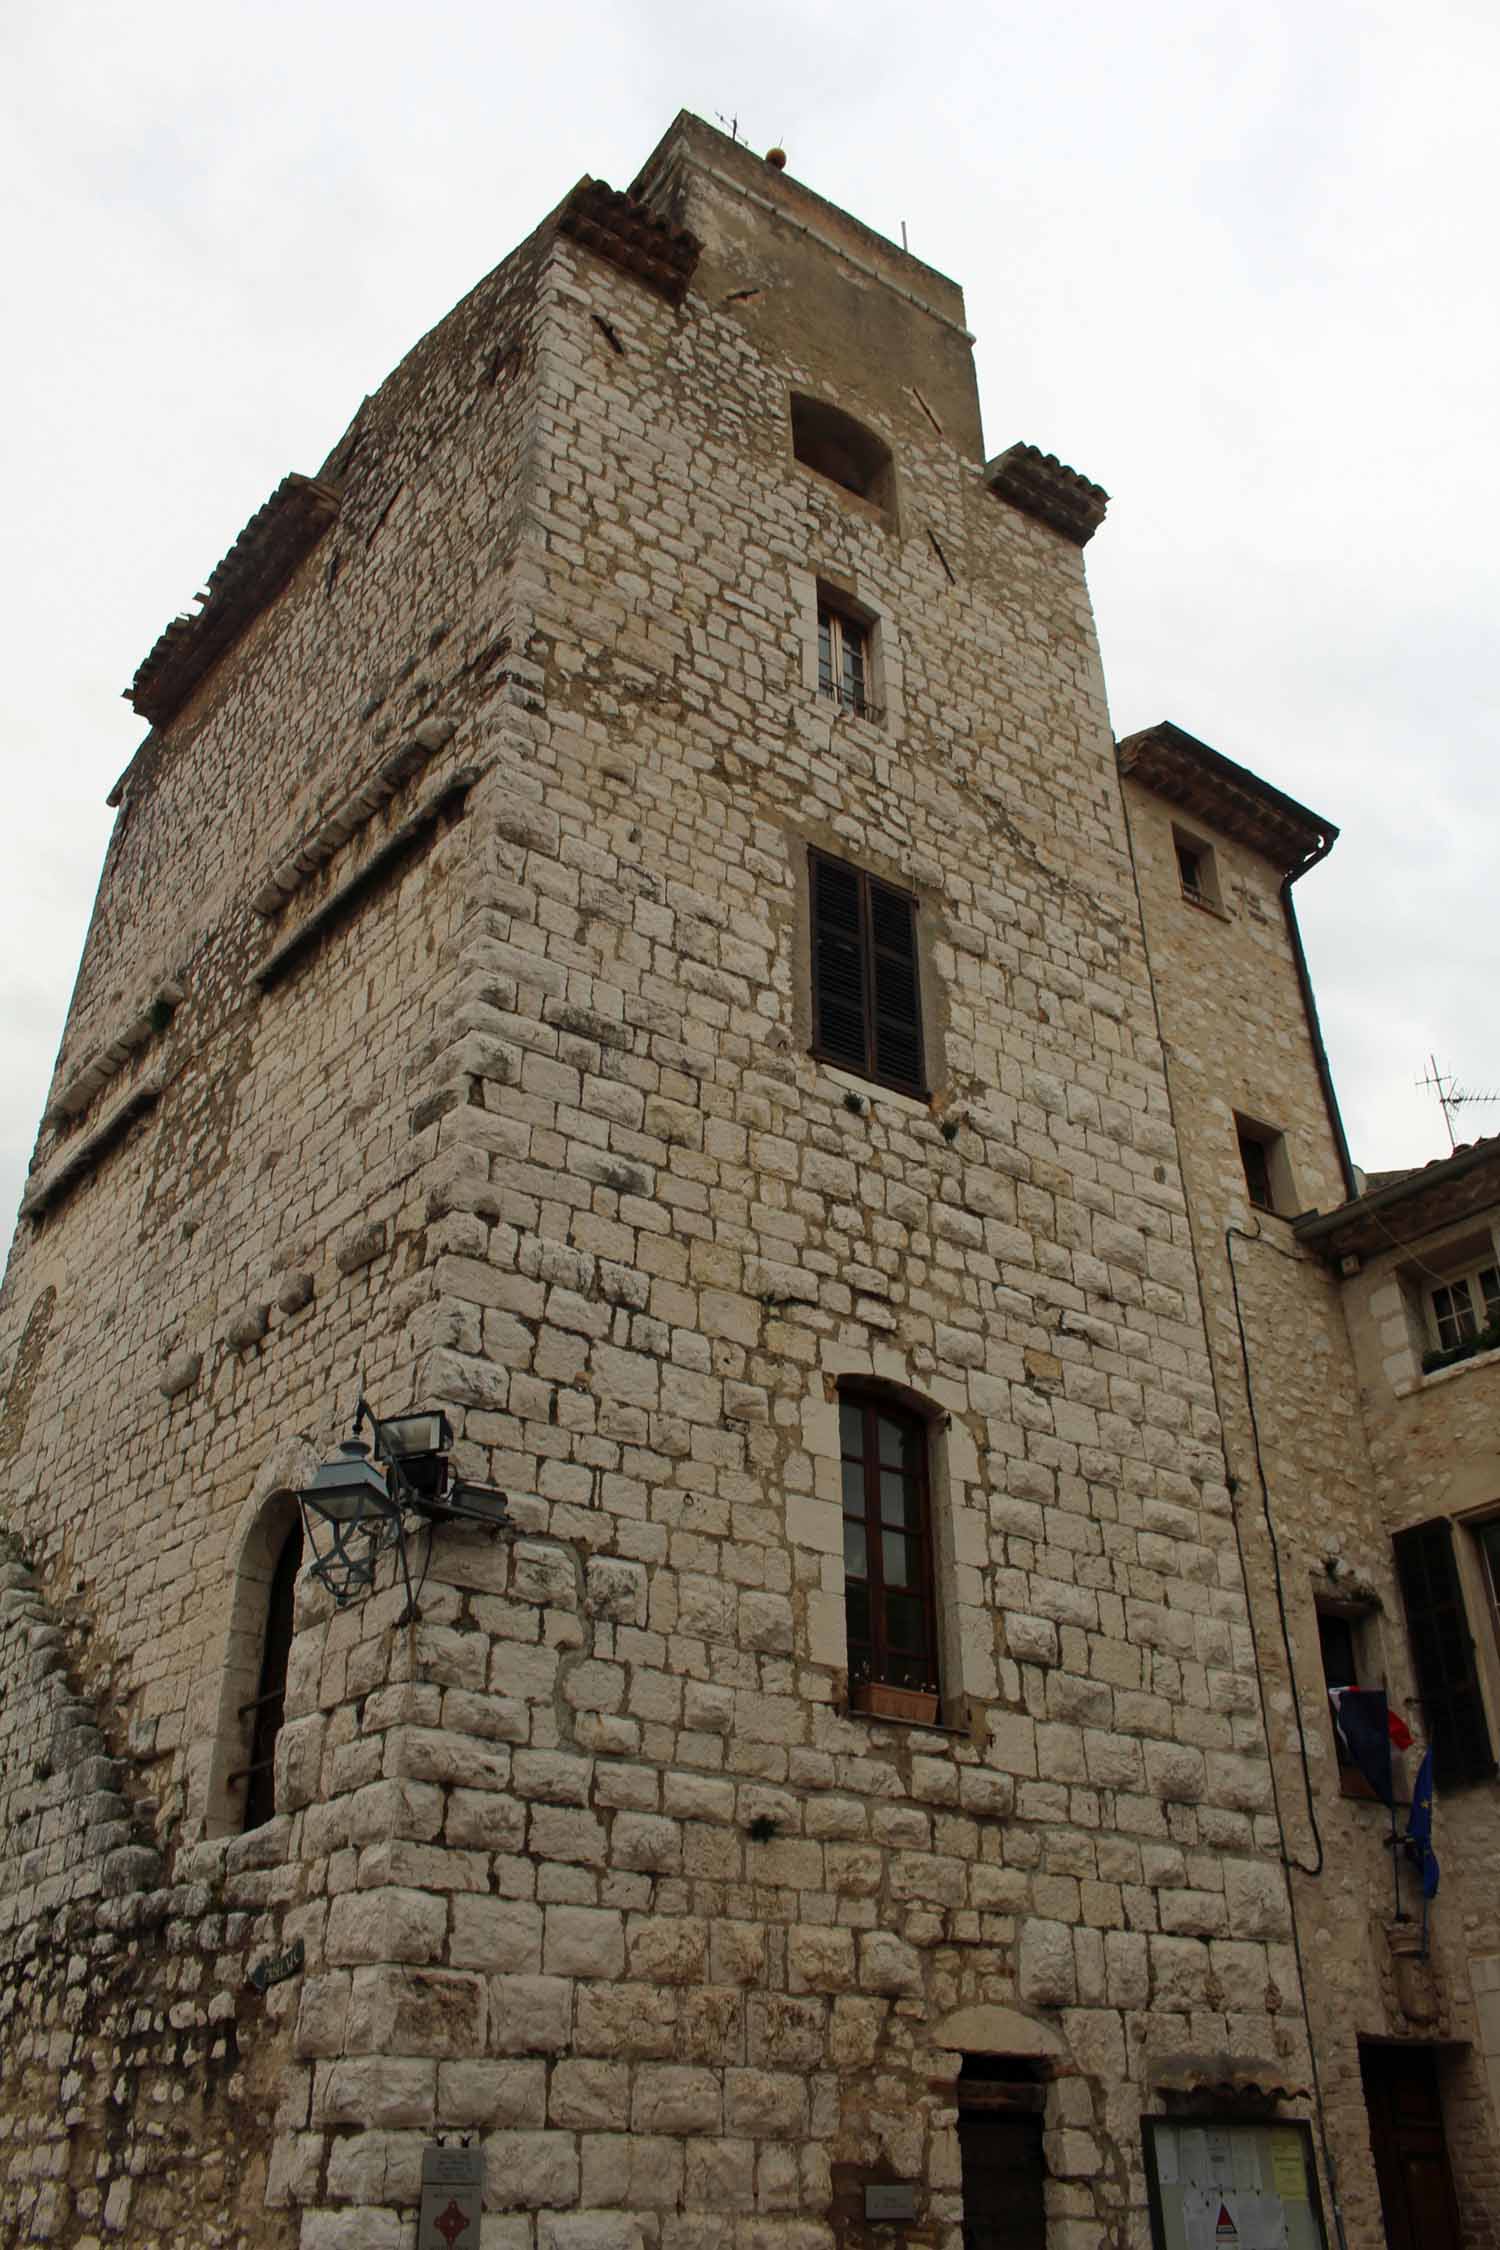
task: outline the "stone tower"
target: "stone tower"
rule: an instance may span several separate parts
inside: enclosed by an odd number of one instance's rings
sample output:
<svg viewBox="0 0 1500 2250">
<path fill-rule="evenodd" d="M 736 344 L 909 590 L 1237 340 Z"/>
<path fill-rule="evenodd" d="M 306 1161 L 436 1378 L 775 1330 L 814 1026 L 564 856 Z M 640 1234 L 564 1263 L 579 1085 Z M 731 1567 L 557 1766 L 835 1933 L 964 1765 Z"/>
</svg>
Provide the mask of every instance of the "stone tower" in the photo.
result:
<svg viewBox="0 0 1500 2250">
<path fill-rule="evenodd" d="M 317 477 L 287 477 L 136 676 L 149 734 L 128 773 L 0 1310 L 0 1500 L 17 1539 L 4 1593 L 3 2239 L 394 2250 L 414 2242 L 424 2148 L 442 2133 L 483 2149 L 487 2244 L 514 2250 L 798 2250 L 958 2244 L 961 2221 L 1072 2250 L 1146 2239 L 1148 2116 L 1205 2091 L 1310 2152 L 1306 2037 L 1192 1235 L 1081 555 L 1104 495 L 1029 445 L 986 460 L 958 289 L 697 120 L 679 117 L 628 196 L 588 180 L 367 399 Z M 381 1413 L 442 1407 L 462 1473 L 509 1493 L 514 1537 L 410 1526 L 415 1617 L 392 1554 L 368 1598 L 340 1611 L 297 1561 L 295 1496 L 364 1391 Z"/>
</svg>

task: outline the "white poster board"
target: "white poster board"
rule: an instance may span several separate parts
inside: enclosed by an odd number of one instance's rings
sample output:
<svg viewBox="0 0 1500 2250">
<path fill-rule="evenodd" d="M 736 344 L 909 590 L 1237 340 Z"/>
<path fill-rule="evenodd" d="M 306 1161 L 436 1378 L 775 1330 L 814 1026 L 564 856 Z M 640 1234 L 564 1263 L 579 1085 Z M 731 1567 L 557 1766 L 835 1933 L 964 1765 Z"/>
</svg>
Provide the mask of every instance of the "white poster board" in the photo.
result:
<svg viewBox="0 0 1500 2250">
<path fill-rule="evenodd" d="M 1326 2250 L 1309 2129 L 1303 2122 L 1242 2122 L 1204 2116 L 1142 2119 L 1155 2250 Z"/>
</svg>

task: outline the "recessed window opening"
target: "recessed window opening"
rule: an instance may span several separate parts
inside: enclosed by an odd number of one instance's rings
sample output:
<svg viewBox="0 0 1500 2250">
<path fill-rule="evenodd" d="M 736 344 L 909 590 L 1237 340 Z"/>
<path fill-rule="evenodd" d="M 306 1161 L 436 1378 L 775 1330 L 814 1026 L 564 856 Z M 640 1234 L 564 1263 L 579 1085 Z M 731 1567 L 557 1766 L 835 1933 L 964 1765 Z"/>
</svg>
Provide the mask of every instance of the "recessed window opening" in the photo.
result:
<svg viewBox="0 0 1500 2250">
<path fill-rule="evenodd" d="M 811 854 L 813 1053 L 823 1060 L 919 1098 L 926 1095 L 916 923 L 918 900 L 863 871 L 815 852 Z"/>
<path fill-rule="evenodd" d="M 869 697 L 871 662 L 870 632 L 863 623 L 822 601 L 818 609 L 818 671 L 819 693 L 853 715 L 872 717 L 876 714 Z"/>
<path fill-rule="evenodd" d="M 296 1580 L 302 1557 L 301 1522 L 294 1520 L 281 1546 L 269 1589 L 257 1695 L 239 1707 L 239 1719 L 250 1728 L 248 1766 L 229 1776 L 229 1786 L 242 1785 L 245 1791 L 243 1827 L 247 1832 L 269 1820 L 274 1814 L 274 1766 L 276 1745 L 283 1719 L 288 1666 L 292 1642 Z"/>
<path fill-rule="evenodd" d="M 845 1390 L 840 1397 L 840 1436 L 847 1622 L 851 1689 L 873 1684 L 937 1694 L 939 1684 L 933 1576 L 928 1427 L 923 1417 L 878 1395 Z"/>
<path fill-rule="evenodd" d="M 1294 1185 L 1283 1133 L 1240 1115 L 1235 1120 L 1240 1161 L 1249 1200 L 1256 1209 L 1270 1213 L 1290 1214 L 1297 1209 Z"/>
<path fill-rule="evenodd" d="M 1213 847 L 1205 841 L 1174 825 L 1172 832 L 1174 850 L 1182 894 L 1189 902 L 1223 911 L 1222 897 L 1218 878 L 1217 859 Z"/>
<path fill-rule="evenodd" d="M 1370 1609 L 1317 1603 L 1317 1620 L 1325 1688 L 1333 1695 L 1338 1690 L 1368 1688 L 1379 1686 L 1379 1658 L 1372 1644 L 1374 1612 Z M 1332 1732 L 1342 1791 L 1347 1796 L 1372 1797 L 1373 1791 L 1351 1755 L 1335 1711 Z"/>
<path fill-rule="evenodd" d="M 890 451 L 882 439 L 835 405 L 793 392 L 790 403 L 794 456 L 799 462 L 853 494 L 883 509 L 890 507 L 893 491 L 893 463 Z"/>
</svg>

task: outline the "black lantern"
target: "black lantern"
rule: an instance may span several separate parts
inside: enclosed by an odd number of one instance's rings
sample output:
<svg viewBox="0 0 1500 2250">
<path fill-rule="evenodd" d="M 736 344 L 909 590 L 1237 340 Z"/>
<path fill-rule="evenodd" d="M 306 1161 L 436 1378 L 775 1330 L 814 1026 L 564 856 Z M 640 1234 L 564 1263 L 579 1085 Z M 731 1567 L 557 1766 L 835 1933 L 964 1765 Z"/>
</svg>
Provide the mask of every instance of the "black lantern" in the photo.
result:
<svg viewBox="0 0 1500 2250">
<path fill-rule="evenodd" d="M 298 1494 L 312 1559 L 311 1572 L 327 1588 L 340 1608 L 360 1597 L 373 1585 L 379 1555 L 401 1537 L 400 1507 L 362 1440 L 352 1437 L 341 1444 L 338 1457 L 320 1466 L 309 1485 Z"/>
<path fill-rule="evenodd" d="M 414 1515 L 434 1526 L 442 1520 L 476 1522 L 497 1533 L 510 1527 L 505 1494 L 453 1478 L 449 1456 L 453 1433 L 444 1413 L 434 1410 L 380 1420 L 360 1397 L 350 1438 L 341 1443 L 338 1458 L 322 1464 L 298 1496 L 313 1560 L 311 1573 L 329 1590 L 337 1607 L 349 1606 L 372 1588 L 380 1555 L 389 1547 L 397 1547 L 408 1596 L 406 1616 L 415 1614 L 406 1552 L 405 1517 Z M 373 1433 L 373 1456 L 358 1434 L 366 1422 Z"/>
</svg>

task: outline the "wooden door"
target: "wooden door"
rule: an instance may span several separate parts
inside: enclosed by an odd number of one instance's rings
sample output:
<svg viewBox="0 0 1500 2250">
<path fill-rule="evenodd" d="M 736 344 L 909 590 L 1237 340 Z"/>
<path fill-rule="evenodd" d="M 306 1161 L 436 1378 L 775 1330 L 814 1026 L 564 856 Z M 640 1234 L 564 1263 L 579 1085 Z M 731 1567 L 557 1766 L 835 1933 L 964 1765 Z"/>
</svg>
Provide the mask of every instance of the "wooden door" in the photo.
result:
<svg viewBox="0 0 1500 2250">
<path fill-rule="evenodd" d="M 1010 2114 L 960 2108 L 958 2124 L 962 2170 L 965 2250 L 1045 2250 L 1044 2165 L 1041 2116 Z"/>
<path fill-rule="evenodd" d="M 1361 2066 L 1384 2222 L 1389 2250 L 1458 2250 L 1459 2230 L 1457 2206 L 1447 2154 L 1435 2056 L 1431 2048 L 1369 2045 L 1361 2048 Z"/>
</svg>

